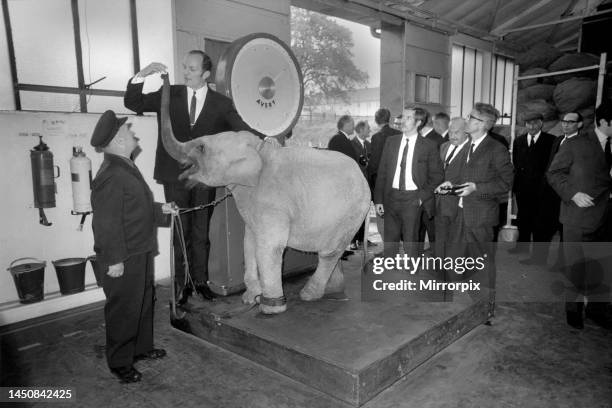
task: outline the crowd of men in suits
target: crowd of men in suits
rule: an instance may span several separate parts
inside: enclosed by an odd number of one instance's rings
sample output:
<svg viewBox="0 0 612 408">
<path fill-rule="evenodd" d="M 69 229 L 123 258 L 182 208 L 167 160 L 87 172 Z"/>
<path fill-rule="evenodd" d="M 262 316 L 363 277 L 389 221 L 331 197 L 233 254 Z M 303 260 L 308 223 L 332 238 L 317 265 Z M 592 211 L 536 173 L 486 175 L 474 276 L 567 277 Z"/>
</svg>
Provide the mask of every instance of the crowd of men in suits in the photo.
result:
<svg viewBox="0 0 612 408">
<path fill-rule="evenodd" d="M 476 103 L 466 118 L 452 118 L 442 111 L 431 118 L 430 113 L 419 107 L 406 106 L 390 126 L 391 115 L 389 109 L 381 108 L 374 114 L 378 129 L 368 144 L 369 125 L 364 120 L 356 124 L 348 114 L 338 120 L 338 132 L 330 141 L 328 148 L 348 155 L 357 161 L 370 184 L 377 217 L 377 226 L 385 244 L 384 256 L 395 256 L 402 242 L 405 255 L 416 257 L 422 253 L 426 234 L 434 256 L 489 256 L 484 278 L 486 287 L 495 288 L 495 256 L 498 231 L 506 222 L 509 191 L 513 191 L 517 206 L 518 242 L 510 253 L 527 255 L 520 262 L 526 265 L 546 266 L 552 239 L 559 232 L 561 242 L 557 259 L 550 269 L 564 271 L 574 286 L 566 300 L 567 322 L 580 329 L 585 316 L 606 327 L 612 327 L 612 313 L 608 301 L 593 301 L 593 287 L 601 287 L 605 278 L 595 284 L 585 269 L 584 254 L 578 242 L 612 242 L 612 189 L 610 140 L 612 136 L 612 105 L 604 103 L 596 108 L 594 131 L 583 132 L 583 119 L 577 111 L 563 114 L 561 124 L 564 135 L 557 137 L 542 131 L 543 117 L 538 113 L 529 113 L 523 117 L 527 132 L 514 139 L 511 153 L 507 139 L 491 131 L 500 113 L 490 104 Z M 444 279 L 455 280 L 462 277 L 450 272 Z M 364 232 L 360 230 L 353 242 L 358 244 Z M 350 140 L 354 128 L 358 136 Z"/>
</svg>

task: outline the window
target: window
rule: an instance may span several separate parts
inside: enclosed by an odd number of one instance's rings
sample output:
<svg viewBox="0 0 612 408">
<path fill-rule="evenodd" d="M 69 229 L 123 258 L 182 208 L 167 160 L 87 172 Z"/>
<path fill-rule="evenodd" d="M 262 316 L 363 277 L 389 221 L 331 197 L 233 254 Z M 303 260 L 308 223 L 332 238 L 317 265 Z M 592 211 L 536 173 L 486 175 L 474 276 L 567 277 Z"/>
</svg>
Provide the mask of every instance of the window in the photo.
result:
<svg viewBox="0 0 612 408">
<path fill-rule="evenodd" d="M 461 45 L 453 45 L 452 49 L 451 96 L 451 117 L 459 116 L 464 117 L 469 113 L 476 102 L 490 103 L 499 110 L 502 116 L 498 124 L 510 124 L 512 112 L 512 94 L 514 63 L 511 59 L 501 56 L 488 53 Z M 482 83 L 489 84 L 483 87 Z"/>
<path fill-rule="evenodd" d="M 491 88 L 490 92 L 491 98 L 491 103 L 500 111 L 501 115 L 500 123 L 506 125 L 511 125 L 512 107 L 512 95 L 513 85 L 514 63 L 511 59 L 498 55 L 494 55 L 491 67 Z"/>
<path fill-rule="evenodd" d="M 463 117 L 469 113 L 476 102 L 484 101 L 482 90 L 482 82 L 484 54 L 482 51 L 463 46 L 453 45 L 452 52 L 452 71 L 451 76 L 452 80 L 451 95 L 451 117 L 459 116 Z"/>
<path fill-rule="evenodd" d="M 441 104 L 441 78 L 419 74 L 415 74 L 415 102 L 433 104 Z"/>
<path fill-rule="evenodd" d="M 139 69 L 135 6 L 135 0 L 107 0 L 103 2 L 92 0 L 3 0 L 6 13 L 4 13 L 5 25 L 11 29 L 7 33 L 14 86 L 15 106 L 17 110 L 37 110 L 83 112 L 100 112 L 112 106 L 119 114 L 129 112 L 123 105 L 122 99 L 126 82 Z"/>
</svg>

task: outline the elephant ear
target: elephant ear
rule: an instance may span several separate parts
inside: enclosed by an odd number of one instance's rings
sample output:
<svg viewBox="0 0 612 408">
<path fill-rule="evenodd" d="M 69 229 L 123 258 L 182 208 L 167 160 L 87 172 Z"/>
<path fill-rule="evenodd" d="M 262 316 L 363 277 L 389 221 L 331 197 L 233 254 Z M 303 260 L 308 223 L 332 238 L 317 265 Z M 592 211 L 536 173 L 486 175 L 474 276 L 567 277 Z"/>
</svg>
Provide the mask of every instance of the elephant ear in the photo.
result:
<svg viewBox="0 0 612 408">
<path fill-rule="evenodd" d="M 263 165 L 263 160 L 258 150 L 259 144 L 259 139 L 247 132 L 243 132 L 247 134 L 245 138 L 241 138 L 240 142 L 236 149 L 239 153 L 237 157 L 229 163 L 226 174 L 226 178 L 232 183 L 241 185 L 254 187 L 258 184 Z"/>
</svg>

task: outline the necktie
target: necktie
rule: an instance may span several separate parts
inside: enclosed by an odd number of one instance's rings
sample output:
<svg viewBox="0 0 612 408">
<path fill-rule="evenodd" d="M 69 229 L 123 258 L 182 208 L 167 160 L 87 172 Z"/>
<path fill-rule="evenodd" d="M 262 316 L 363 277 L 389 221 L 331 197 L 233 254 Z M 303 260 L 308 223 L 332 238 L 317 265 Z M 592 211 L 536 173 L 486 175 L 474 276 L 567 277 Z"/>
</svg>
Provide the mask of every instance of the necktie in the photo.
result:
<svg viewBox="0 0 612 408">
<path fill-rule="evenodd" d="M 449 165 L 458 147 L 457 145 L 454 145 L 452 151 L 451 149 L 450 155 L 446 158 L 445 163 L 445 168 Z"/>
<path fill-rule="evenodd" d="M 605 157 L 608 168 L 609 171 L 612 166 L 612 157 L 611 140 L 612 136 L 608 136 L 606 140 L 606 142 L 604 150 Z"/>
<path fill-rule="evenodd" d="M 409 140 L 407 137 L 405 146 L 402 153 L 402 159 L 400 165 L 400 173 L 399 186 L 400 190 L 406 190 L 406 185 L 405 172 L 406 168 L 407 156 L 409 148 L 410 138 Z"/>
<path fill-rule="evenodd" d="M 472 143 L 470 143 L 470 146 L 467 157 L 467 161 L 465 162 L 469 162 L 470 158 L 472 155 L 474 151 L 474 144 Z"/>
<path fill-rule="evenodd" d="M 194 89 L 193 94 L 191 99 L 189 116 L 190 118 L 190 125 L 193 126 L 194 126 L 196 118 L 195 119 L 196 107 L 196 94 Z"/>
</svg>

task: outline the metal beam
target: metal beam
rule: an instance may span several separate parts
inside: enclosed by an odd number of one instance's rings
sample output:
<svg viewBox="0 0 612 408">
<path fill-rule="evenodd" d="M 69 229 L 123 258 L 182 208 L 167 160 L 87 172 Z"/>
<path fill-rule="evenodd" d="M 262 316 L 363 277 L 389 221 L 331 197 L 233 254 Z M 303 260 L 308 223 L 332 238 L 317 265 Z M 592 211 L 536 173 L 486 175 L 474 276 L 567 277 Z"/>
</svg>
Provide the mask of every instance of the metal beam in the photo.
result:
<svg viewBox="0 0 612 408">
<path fill-rule="evenodd" d="M 510 33 L 515 32 L 529 30 L 536 28 L 546 27 L 552 25 L 560 24 L 581 19 L 588 17 L 604 14 L 610 14 L 610 10 L 603 11 L 592 13 L 587 13 L 580 15 L 575 16 L 561 19 L 547 22 L 543 23 L 530 25 L 511 29 L 503 30 L 503 33 L 499 33 L 504 36 Z"/>
<path fill-rule="evenodd" d="M 553 0 L 541 0 L 533 5 L 532 6 L 517 14 L 513 17 L 496 26 L 491 32 L 496 33 L 502 32 L 504 28 L 508 27 L 539 9 L 543 7 Z"/>
<path fill-rule="evenodd" d="M 561 40 L 555 43 L 554 46 L 558 48 L 559 47 L 570 42 L 578 39 L 579 37 L 579 33 L 575 33 L 575 34 L 568 36 Z"/>
<path fill-rule="evenodd" d="M 82 49 L 80 33 L 80 22 L 78 4 L 78 0 L 71 0 L 74 35 L 77 73 L 79 89 L 84 90 L 84 74 L 82 54 Z M 87 99 L 85 93 L 81 91 L 80 96 L 80 102 L 81 112 L 87 112 Z"/>
<path fill-rule="evenodd" d="M 19 91 L 17 88 L 18 81 L 17 70 L 14 46 L 13 42 L 11 22 L 10 20 L 8 4 L 8 0 L 2 0 L 2 5 L 5 27 L 7 42 L 12 80 L 14 97 L 15 107 L 16 110 L 21 110 L 21 104 Z"/>
</svg>

